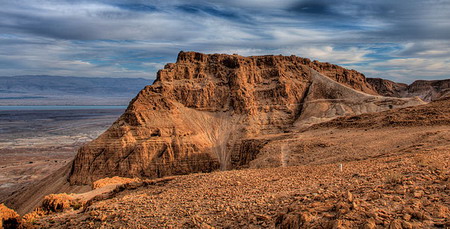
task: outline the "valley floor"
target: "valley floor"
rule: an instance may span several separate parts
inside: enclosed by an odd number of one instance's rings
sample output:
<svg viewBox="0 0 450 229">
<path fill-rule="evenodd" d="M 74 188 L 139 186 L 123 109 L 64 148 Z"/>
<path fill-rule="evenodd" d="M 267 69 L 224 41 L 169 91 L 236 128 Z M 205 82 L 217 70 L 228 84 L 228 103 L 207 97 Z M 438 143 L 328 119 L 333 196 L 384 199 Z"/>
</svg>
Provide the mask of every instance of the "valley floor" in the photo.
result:
<svg viewBox="0 0 450 229">
<path fill-rule="evenodd" d="M 5 110 L 0 111 L 0 202 L 12 192 L 18 189 L 19 187 L 41 179 L 51 174 L 68 163 L 72 160 L 78 148 L 85 143 L 95 138 L 108 128 L 123 111 L 122 109 L 92 109 L 90 110 Z"/>
</svg>

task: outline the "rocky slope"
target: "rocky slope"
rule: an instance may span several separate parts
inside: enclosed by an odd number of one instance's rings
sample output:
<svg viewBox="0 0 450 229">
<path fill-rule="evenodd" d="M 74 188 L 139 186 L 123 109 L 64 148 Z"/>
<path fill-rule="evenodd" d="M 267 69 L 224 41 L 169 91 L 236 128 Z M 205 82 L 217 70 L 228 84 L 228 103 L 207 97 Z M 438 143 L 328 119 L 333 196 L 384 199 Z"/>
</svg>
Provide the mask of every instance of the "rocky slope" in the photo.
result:
<svg viewBox="0 0 450 229">
<path fill-rule="evenodd" d="M 261 137 L 290 131 L 293 127 L 298 128 L 344 115 L 381 111 L 396 107 L 416 105 L 422 102 L 417 99 L 401 99 L 381 97 L 367 94 L 374 92 L 362 74 L 329 64 L 316 62 L 293 56 L 266 56 L 244 57 L 236 55 L 209 55 L 191 52 L 180 52 L 176 63 L 166 65 L 164 69 L 159 71 L 155 83 L 141 91 L 131 103 L 125 113 L 103 134 L 97 139 L 81 148 L 74 161 L 70 177 L 70 184 L 88 184 L 96 180 L 109 176 L 139 177 L 148 178 L 234 168 L 247 164 L 256 157 L 259 149 L 265 144 Z"/>
<path fill-rule="evenodd" d="M 412 83 L 408 88 L 408 96 L 418 96 L 422 98 L 426 101 L 431 101 L 445 97 L 446 97 L 450 96 L 450 79 L 446 79 L 448 80 L 439 80 L 431 81 L 419 80 Z"/>
<path fill-rule="evenodd" d="M 444 80 L 436 80 L 430 81 L 422 80 L 418 80 L 409 85 L 401 83 L 397 83 L 392 81 L 379 78 L 367 78 L 367 81 L 380 95 L 396 97 L 411 97 L 418 96 L 423 100 L 427 102 L 450 96 L 450 79 Z"/>
<path fill-rule="evenodd" d="M 408 86 L 407 84 L 402 83 L 398 83 L 388 80 L 380 78 L 366 78 L 367 82 L 372 85 L 375 90 L 376 90 L 378 94 L 386 96 L 395 97 L 401 97 L 401 92 L 407 90 Z"/>
<path fill-rule="evenodd" d="M 409 108 L 395 109 L 383 112 L 340 118 L 309 127 L 303 131 L 279 134 L 273 137 L 273 141 L 263 147 L 264 152 L 250 165 L 255 167 L 262 166 L 264 162 L 281 165 L 284 160 L 287 167 L 248 169 L 170 177 L 162 182 L 146 182 L 127 185 L 97 199 L 81 210 L 71 210 L 34 219 L 35 226 L 57 228 L 118 228 L 122 227 L 139 228 L 280 228 L 450 228 L 450 195 L 449 191 L 450 163 L 450 100 L 442 100 L 425 105 Z M 284 156 L 281 144 L 287 144 Z"/>
<path fill-rule="evenodd" d="M 206 54 L 191 52 L 180 52 L 176 63 L 168 64 L 158 72 L 156 80 L 153 85 L 147 86 L 132 100 L 124 114 L 101 136 L 81 148 L 72 164 L 58 174 L 54 174 L 47 179 L 35 185 L 37 192 L 32 188 L 24 192 L 19 192 L 7 200 L 6 204 L 22 214 L 35 207 L 44 195 L 61 191 L 72 192 L 83 189 L 96 180 L 107 177 L 119 176 L 123 177 L 152 178 L 173 175 L 222 170 L 252 166 L 251 162 L 268 154 L 278 155 L 279 149 L 277 143 L 273 144 L 274 148 L 267 147 L 283 134 L 294 132 L 306 128 L 311 125 L 341 116 L 383 111 L 396 108 L 424 104 L 419 98 L 396 98 L 379 96 L 361 73 L 334 65 L 293 56 L 262 56 L 244 57 L 236 55 Z M 280 160 L 262 160 L 258 167 L 270 167 L 279 165 Z M 54 176 L 58 182 L 49 187 L 47 183 L 53 180 Z"/>
</svg>

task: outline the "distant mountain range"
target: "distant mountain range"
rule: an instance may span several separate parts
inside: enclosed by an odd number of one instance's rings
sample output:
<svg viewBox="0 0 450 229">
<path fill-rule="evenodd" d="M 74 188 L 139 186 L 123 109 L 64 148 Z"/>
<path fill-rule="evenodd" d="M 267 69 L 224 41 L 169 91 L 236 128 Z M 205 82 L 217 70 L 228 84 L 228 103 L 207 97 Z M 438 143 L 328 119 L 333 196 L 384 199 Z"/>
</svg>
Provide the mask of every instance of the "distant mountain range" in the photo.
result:
<svg viewBox="0 0 450 229">
<path fill-rule="evenodd" d="M 83 77 L 74 77 L 39 75 L 28 75 L 26 76 L 8 76 L 0 77 L 0 105 L 127 105 L 130 100 L 143 88 L 147 85 L 152 84 L 151 80 L 140 78 L 105 78 Z"/>
<path fill-rule="evenodd" d="M 372 85 L 379 94 L 384 96 L 397 97 L 411 97 L 418 96 L 423 100 L 428 102 L 444 98 L 450 96 L 450 79 L 436 80 L 418 80 L 409 85 L 403 83 L 399 83 L 384 79 L 378 78 L 366 78 L 367 82 Z"/>
</svg>

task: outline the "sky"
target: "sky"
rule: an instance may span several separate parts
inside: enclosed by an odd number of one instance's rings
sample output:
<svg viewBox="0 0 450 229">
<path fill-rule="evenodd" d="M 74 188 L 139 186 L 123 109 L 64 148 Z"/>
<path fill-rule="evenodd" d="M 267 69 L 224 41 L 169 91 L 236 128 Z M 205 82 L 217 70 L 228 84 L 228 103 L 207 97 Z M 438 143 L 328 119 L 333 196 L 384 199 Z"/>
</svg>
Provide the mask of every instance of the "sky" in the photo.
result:
<svg viewBox="0 0 450 229">
<path fill-rule="evenodd" d="M 368 77 L 378 77 L 408 83 L 418 79 L 450 79 L 450 0 L 238 0 L 192 0 L 188 1 L 170 0 L 125 1 L 121 0 L 0 0 L 0 76 L 25 75 L 89 76 L 102 77 L 139 77 L 154 79 L 158 70 L 164 67 L 165 63 L 175 62 L 179 51 L 195 51 L 207 53 L 239 54 L 244 56 L 273 54 L 294 55 L 336 64 L 362 72 Z"/>
</svg>

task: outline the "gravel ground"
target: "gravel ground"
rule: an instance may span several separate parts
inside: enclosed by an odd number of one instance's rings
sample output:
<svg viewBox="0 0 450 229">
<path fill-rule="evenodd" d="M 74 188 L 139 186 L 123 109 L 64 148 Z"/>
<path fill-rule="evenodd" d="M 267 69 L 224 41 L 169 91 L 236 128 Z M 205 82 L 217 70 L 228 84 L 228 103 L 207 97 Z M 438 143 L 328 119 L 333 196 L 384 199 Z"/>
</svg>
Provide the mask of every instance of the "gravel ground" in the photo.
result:
<svg viewBox="0 0 450 229">
<path fill-rule="evenodd" d="M 133 189 L 127 189 L 104 200 L 95 202 L 83 211 L 72 211 L 50 215 L 35 221 L 35 225 L 39 227 L 66 228 L 235 228 L 334 228 L 359 228 L 364 226 L 368 228 L 386 227 L 403 228 L 411 228 L 450 227 L 450 186 L 449 173 L 450 151 L 443 149 L 425 153 L 405 154 L 344 163 L 342 173 L 339 168 L 339 164 L 296 166 L 281 168 L 251 169 L 179 176 L 167 182 Z"/>
</svg>

